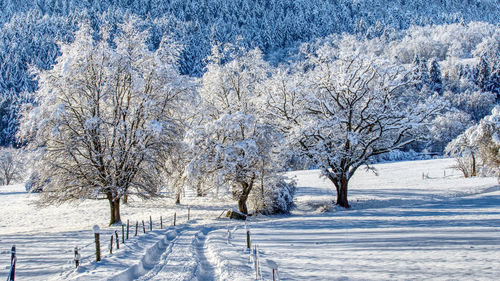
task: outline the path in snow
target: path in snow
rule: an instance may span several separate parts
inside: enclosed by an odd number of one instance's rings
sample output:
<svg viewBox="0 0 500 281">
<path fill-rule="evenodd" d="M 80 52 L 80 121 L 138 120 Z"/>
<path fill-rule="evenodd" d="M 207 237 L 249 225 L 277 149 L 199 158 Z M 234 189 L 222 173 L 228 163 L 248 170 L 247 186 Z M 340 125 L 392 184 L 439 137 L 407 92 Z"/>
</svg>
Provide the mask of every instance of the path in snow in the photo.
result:
<svg viewBox="0 0 500 281">
<path fill-rule="evenodd" d="M 118 280 L 122 281 L 135 280 L 143 281 L 156 280 L 171 280 L 175 281 L 188 280 L 216 280 L 213 266 L 206 256 L 205 234 L 216 228 L 207 228 L 197 225 L 184 224 L 166 229 L 153 231 L 134 240 L 130 240 L 112 255 L 108 255 L 99 263 L 91 262 L 82 266 L 77 270 L 68 270 L 58 276 L 55 280 Z"/>
<path fill-rule="evenodd" d="M 205 247 L 204 243 L 205 239 L 205 235 L 202 231 L 188 227 L 178 234 L 176 238 L 171 241 L 164 253 L 151 270 L 141 276 L 138 280 L 142 281 L 153 280 L 168 280 L 177 281 L 192 280 L 196 279 L 209 281 L 214 280 L 213 269 L 211 265 L 207 260 L 204 253 Z"/>
<path fill-rule="evenodd" d="M 173 200 L 166 199 L 145 201 L 135 200 L 122 208 L 122 219 L 130 219 L 131 227 L 130 239 L 119 250 L 109 254 L 109 239 L 115 229 L 121 234 L 121 227 L 108 227 L 109 208 L 106 202 L 89 200 L 78 205 L 66 204 L 41 208 L 33 204 L 40 194 L 27 194 L 22 184 L 9 186 L 0 186 L 0 280 L 5 280 L 10 266 L 10 250 L 13 244 L 17 245 L 18 259 L 16 277 L 20 280 L 66 280 L 70 279 L 89 280 L 106 280 L 119 273 L 130 269 L 129 281 L 154 268 L 155 258 L 158 262 L 169 244 L 176 237 L 166 237 L 165 230 L 160 230 L 160 216 L 162 216 L 164 228 L 172 223 L 175 211 L 177 215 L 177 223 L 181 224 L 187 221 L 187 203 L 191 206 L 191 223 L 199 226 L 217 217 L 228 204 L 221 201 L 215 202 L 206 198 L 196 198 L 187 192 L 183 200 L 184 205 L 176 205 Z M 101 247 L 103 260 L 96 265 L 95 258 L 94 235 L 91 227 L 97 223 L 101 227 Z M 73 248 L 79 246 L 82 259 L 80 268 L 75 271 L 73 259 Z M 142 233 L 141 219 L 146 221 L 147 234 Z M 138 237 L 134 237 L 136 220 L 140 222 Z M 148 222 L 151 215 L 153 220 L 153 232 L 149 231 Z M 143 268 L 133 267 L 143 261 Z M 146 251 L 155 247 L 150 253 Z"/>
<path fill-rule="evenodd" d="M 213 231 L 213 229 L 204 228 L 202 232 L 198 234 L 198 241 L 196 251 L 198 257 L 199 263 L 199 269 L 198 280 L 205 280 L 209 281 L 216 280 L 215 269 L 213 265 L 209 260 L 208 256 L 207 235 L 210 231 Z"/>
</svg>

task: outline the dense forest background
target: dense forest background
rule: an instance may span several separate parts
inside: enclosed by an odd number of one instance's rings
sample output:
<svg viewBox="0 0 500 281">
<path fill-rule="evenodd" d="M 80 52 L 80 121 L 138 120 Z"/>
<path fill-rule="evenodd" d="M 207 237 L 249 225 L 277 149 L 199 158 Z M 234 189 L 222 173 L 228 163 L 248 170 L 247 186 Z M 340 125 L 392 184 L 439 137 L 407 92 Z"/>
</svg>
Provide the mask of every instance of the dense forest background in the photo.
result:
<svg viewBox="0 0 500 281">
<path fill-rule="evenodd" d="M 397 58 L 403 63 L 413 64 L 422 82 L 418 87 L 423 87 L 446 97 L 451 107 L 436 123 L 432 132 L 434 141 L 414 148 L 441 152 L 445 144 L 470 125 L 487 115 L 498 100 L 500 58 L 499 39 L 500 0 L 395 1 L 381 0 L 368 1 L 344 0 L 335 1 L 309 0 L 163 0 L 0 0 L 0 146 L 16 145 L 15 135 L 18 127 L 18 113 L 22 105 L 33 100 L 33 92 L 37 90 L 37 81 L 29 68 L 50 69 L 61 55 L 57 42 L 71 42 L 78 23 L 85 21 L 90 22 L 98 37 L 100 27 L 106 22 L 116 26 L 131 14 L 140 17 L 139 25 L 150 33 L 148 44 L 152 50 L 157 48 L 163 35 L 168 35 L 183 46 L 178 67 L 183 74 L 199 77 L 203 74 L 207 56 L 211 53 L 212 46 L 218 43 L 232 43 L 248 48 L 259 47 L 268 61 L 275 65 L 300 59 L 299 50 L 309 43 L 311 48 L 319 41 L 341 34 L 350 34 L 361 40 L 372 43 L 366 45 Z"/>
</svg>

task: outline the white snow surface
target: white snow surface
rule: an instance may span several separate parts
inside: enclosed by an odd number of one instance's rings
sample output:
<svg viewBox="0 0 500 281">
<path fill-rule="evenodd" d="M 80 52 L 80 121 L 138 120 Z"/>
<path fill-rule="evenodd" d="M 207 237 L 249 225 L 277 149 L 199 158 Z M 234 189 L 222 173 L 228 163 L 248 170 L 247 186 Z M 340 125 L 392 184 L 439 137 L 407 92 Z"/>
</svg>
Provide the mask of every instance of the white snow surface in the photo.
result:
<svg viewBox="0 0 500 281">
<path fill-rule="evenodd" d="M 331 183 L 321 178 L 318 170 L 290 172 L 297 182 L 296 207 L 290 216 L 260 216 L 250 218 L 246 223 L 218 217 L 224 209 L 236 207 L 231 201 L 196 198 L 188 192 L 183 200 L 184 205 L 176 206 L 172 200 L 166 199 L 145 202 L 135 201 L 122 208 L 122 221 L 131 220 L 130 238 L 121 245 L 121 226 L 107 227 L 109 213 L 107 201 L 85 201 L 78 205 L 67 204 L 42 208 L 33 204 L 39 195 L 26 193 L 22 185 L 0 186 L 0 280 L 5 280 L 10 264 L 10 246 L 16 244 L 18 257 L 15 280 L 255 280 L 255 267 L 246 245 L 246 228 L 251 233 L 252 248 L 257 245 L 260 264 L 260 280 L 272 280 L 271 265 L 277 264 L 280 280 L 496 280 L 500 273 L 500 190 L 496 178 L 483 177 L 464 179 L 459 172 L 451 169 L 454 159 L 443 159 L 376 164 L 378 175 L 360 169 L 350 183 L 349 197 L 352 208 L 348 210 L 332 206 L 335 195 Z M 92 228 L 96 223 L 101 229 L 102 262 L 94 262 L 94 236 Z M 120 249 L 109 253 L 110 236 L 117 229 L 120 234 Z M 76 270 L 72 260 L 74 246 L 80 247 L 81 266 Z M 177 226 L 171 226 L 174 212 L 177 212 Z M 154 220 L 153 231 L 149 230 L 149 215 Z M 139 221 L 139 236 L 135 236 L 135 221 Z M 187 203 L 191 209 L 191 219 L 187 221 Z M 164 229 L 160 229 L 159 216 L 163 217 Z M 145 223 L 146 235 L 142 229 L 142 219 Z"/>
</svg>

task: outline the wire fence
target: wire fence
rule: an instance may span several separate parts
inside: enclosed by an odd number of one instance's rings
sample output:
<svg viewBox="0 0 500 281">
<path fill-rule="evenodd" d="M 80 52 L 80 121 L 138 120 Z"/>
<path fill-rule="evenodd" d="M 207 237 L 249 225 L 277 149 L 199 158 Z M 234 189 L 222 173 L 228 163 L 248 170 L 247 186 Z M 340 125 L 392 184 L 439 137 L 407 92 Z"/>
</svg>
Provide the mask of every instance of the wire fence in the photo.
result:
<svg viewBox="0 0 500 281">
<path fill-rule="evenodd" d="M 79 245 L 69 249 L 61 249 L 59 255 L 69 257 L 62 259 L 64 265 L 68 267 L 72 265 L 77 268 L 83 264 L 87 264 L 100 261 L 101 254 L 101 248 L 104 252 L 106 248 L 112 252 L 121 248 L 132 248 L 132 244 L 124 242 L 127 240 L 133 239 L 143 233 L 145 234 L 151 232 L 156 227 L 159 229 L 168 229 L 167 222 L 164 216 L 160 216 L 158 222 L 154 223 L 151 215 L 145 220 L 141 220 L 143 224 L 146 222 L 146 225 L 141 225 L 139 219 L 131 224 L 129 219 L 126 223 L 101 230 L 97 227 L 99 233 L 96 237 L 95 241 L 87 242 L 82 246 Z M 10 251 L 6 250 L 0 252 L 1 255 L 11 254 L 11 262 L 6 280 L 11 281 L 15 280 L 17 258 L 15 252 L 15 245 Z M 174 227 L 178 220 L 176 211 L 170 223 Z M 187 220 L 190 221 L 190 208 L 187 209 Z M 86 240 L 76 237 L 78 244 Z M 114 237 L 115 243 L 110 243 L 109 237 Z M 106 245 L 109 242 L 109 247 L 100 247 Z M 94 227 L 94 233 L 96 232 Z"/>
</svg>

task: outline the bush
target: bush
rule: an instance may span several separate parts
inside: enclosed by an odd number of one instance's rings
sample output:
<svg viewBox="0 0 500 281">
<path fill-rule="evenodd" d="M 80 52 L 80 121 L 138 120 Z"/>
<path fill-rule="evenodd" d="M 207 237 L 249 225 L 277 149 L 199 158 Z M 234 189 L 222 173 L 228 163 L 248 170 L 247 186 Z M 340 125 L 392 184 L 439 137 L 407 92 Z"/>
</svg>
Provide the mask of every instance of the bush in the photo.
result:
<svg viewBox="0 0 500 281">
<path fill-rule="evenodd" d="M 268 211 L 272 214 L 284 214 L 289 213 L 294 206 L 293 198 L 294 198 L 296 187 L 296 182 L 287 182 L 282 180 L 277 183 L 275 187 L 272 191 L 271 203 L 268 208 Z"/>
<path fill-rule="evenodd" d="M 288 180 L 283 177 L 279 177 L 274 179 L 268 178 L 264 187 L 256 188 L 251 195 L 252 196 L 250 201 L 255 209 L 255 213 L 259 213 L 267 215 L 278 214 L 288 214 L 294 206 L 293 198 L 294 198 L 296 187 L 296 182 Z"/>
</svg>

